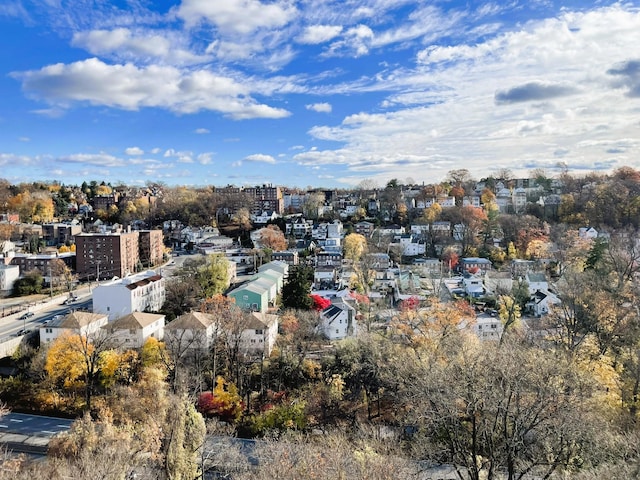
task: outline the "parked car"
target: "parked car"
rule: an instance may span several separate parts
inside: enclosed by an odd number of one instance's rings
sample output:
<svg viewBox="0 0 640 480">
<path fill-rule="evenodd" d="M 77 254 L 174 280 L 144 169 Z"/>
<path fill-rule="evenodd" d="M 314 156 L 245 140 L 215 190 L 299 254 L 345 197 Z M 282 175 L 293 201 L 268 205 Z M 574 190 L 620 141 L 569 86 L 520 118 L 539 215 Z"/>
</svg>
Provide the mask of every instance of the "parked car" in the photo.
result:
<svg viewBox="0 0 640 480">
<path fill-rule="evenodd" d="M 25 320 L 29 318 L 34 316 L 34 313 L 32 312 L 27 312 L 25 313 L 19 317 L 19 320 Z"/>
<path fill-rule="evenodd" d="M 77 297 L 73 296 L 75 297 L 70 297 L 65 300 L 64 299 L 63 305 L 68 305 L 77 301 Z"/>
</svg>

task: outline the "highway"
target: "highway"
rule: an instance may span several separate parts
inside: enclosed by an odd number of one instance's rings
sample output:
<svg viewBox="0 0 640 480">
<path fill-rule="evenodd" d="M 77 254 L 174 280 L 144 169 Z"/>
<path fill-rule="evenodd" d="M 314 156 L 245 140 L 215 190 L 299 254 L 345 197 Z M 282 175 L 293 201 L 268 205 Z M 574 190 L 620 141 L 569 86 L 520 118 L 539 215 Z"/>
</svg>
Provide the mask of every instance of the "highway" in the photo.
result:
<svg viewBox="0 0 640 480">
<path fill-rule="evenodd" d="M 20 332 L 37 330 L 56 315 L 65 315 L 73 310 L 86 309 L 92 310 L 92 302 L 91 295 L 87 287 L 74 292 L 77 296 L 77 300 L 72 303 L 65 305 L 63 303 L 67 297 L 62 295 L 55 298 L 50 305 L 46 306 L 39 311 L 33 312 L 33 316 L 27 318 L 23 318 L 24 312 L 22 312 L 0 319 L 0 342 L 15 336 Z"/>
</svg>

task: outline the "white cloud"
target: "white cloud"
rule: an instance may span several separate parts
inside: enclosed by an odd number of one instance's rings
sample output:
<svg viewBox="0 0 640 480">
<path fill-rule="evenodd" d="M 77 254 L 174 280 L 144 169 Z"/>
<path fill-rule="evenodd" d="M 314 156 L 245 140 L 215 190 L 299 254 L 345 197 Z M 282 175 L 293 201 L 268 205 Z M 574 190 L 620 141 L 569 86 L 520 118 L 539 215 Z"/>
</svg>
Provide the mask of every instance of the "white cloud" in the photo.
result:
<svg viewBox="0 0 640 480">
<path fill-rule="evenodd" d="M 204 165 L 208 165 L 212 163 L 214 153 L 208 152 L 206 153 L 202 153 L 197 156 L 197 160 L 199 164 Z"/>
<path fill-rule="evenodd" d="M 304 44 L 320 44 L 329 41 L 337 36 L 342 32 L 343 28 L 342 26 L 330 25 L 312 25 L 305 28 L 304 32 L 297 38 L 297 42 Z"/>
<path fill-rule="evenodd" d="M 103 29 L 78 32 L 74 34 L 71 45 L 85 49 L 94 55 L 103 56 L 111 56 L 118 59 L 138 61 L 146 63 L 151 59 L 161 60 L 175 64 L 187 64 L 202 63 L 211 59 L 206 56 L 193 54 L 186 48 L 180 46 L 183 41 L 175 32 L 163 31 L 159 33 L 142 31 L 134 32 L 127 28 L 121 28 L 110 30 Z"/>
<path fill-rule="evenodd" d="M 122 167 L 128 165 L 125 161 L 121 159 L 105 153 L 93 154 L 87 154 L 82 153 L 78 154 L 74 154 L 66 156 L 57 157 L 59 161 L 67 163 L 75 163 L 85 165 L 90 165 L 98 167 Z"/>
<path fill-rule="evenodd" d="M 143 155 L 144 153 L 144 151 L 138 147 L 130 147 L 125 149 L 125 154 L 132 156 L 136 156 Z"/>
<path fill-rule="evenodd" d="M 178 16 L 183 19 L 188 26 L 192 26 L 204 20 L 211 22 L 223 33 L 248 34 L 260 28 L 276 28 L 283 27 L 294 17 L 296 10 L 292 3 L 281 1 L 263 3 L 257 0 L 226 0 L 222 1 L 200 0 L 184 0 L 177 11 Z"/>
<path fill-rule="evenodd" d="M 307 110 L 311 110 L 317 112 L 325 113 L 329 113 L 333 110 L 331 104 L 327 103 L 316 103 L 314 104 L 309 104 L 305 106 Z"/>
<path fill-rule="evenodd" d="M 129 110 L 135 110 L 146 107 L 164 108 L 182 114 L 196 113 L 203 110 L 218 111 L 234 119 L 267 118 L 282 118 L 289 115 L 289 111 L 257 103 L 251 96 L 250 88 L 229 77 L 221 76 L 207 70 L 181 71 L 173 67 L 151 66 L 140 68 L 131 64 L 109 65 L 95 58 L 68 64 L 50 65 L 39 70 L 11 74 L 23 81 L 23 89 L 29 94 L 59 107 L 67 107 L 75 103 L 85 103 Z"/>
<path fill-rule="evenodd" d="M 244 160 L 252 162 L 266 163 L 271 164 L 275 164 L 276 162 L 275 158 L 270 155 L 262 154 L 254 154 L 247 156 Z"/>
<path fill-rule="evenodd" d="M 210 132 L 210 130 L 206 128 L 198 128 L 193 132 L 200 135 L 205 134 L 211 133 Z"/>
<path fill-rule="evenodd" d="M 635 45 L 640 44 L 640 11 L 616 5 L 587 12 L 564 12 L 559 17 L 529 23 L 518 29 L 478 43 L 448 47 L 429 47 L 419 54 L 416 69 L 388 70 L 369 83 L 359 82 L 338 86 L 344 91 L 393 92 L 382 105 L 395 108 L 393 112 L 375 114 L 363 112 L 347 116 L 340 125 L 313 127 L 309 132 L 314 138 L 343 143 L 343 147 L 333 150 L 311 150 L 298 153 L 293 159 L 304 165 L 336 165 L 345 167 L 353 175 L 343 175 L 341 181 L 353 183 L 365 173 L 374 172 L 378 179 L 418 177 L 417 172 L 422 172 L 422 179 L 443 178 L 448 170 L 463 165 L 477 175 L 485 174 L 487 165 L 505 165 L 521 175 L 534 166 L 558 162 L 556 152 L 563 152 L 563 161 L 578 168 L 609 169 L 640 153 L 640 146 L 630 142 L 588 143 L 584 140 L 637 139 L 637 103 L 633 97 L 635 85 Z M 322 93 L 329 94 L 334 85 Z"/>
</svg>

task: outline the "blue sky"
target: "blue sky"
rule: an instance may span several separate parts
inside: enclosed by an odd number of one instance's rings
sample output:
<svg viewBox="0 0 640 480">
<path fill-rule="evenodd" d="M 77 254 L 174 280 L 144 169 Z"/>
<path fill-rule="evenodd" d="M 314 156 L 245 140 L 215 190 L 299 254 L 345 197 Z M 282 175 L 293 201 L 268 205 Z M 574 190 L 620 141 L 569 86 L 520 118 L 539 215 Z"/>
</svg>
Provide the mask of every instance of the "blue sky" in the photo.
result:
<svg viewBox="0 0 640 480">
<path fill-rule="evenodd" d="M 158 181 L 171 185 L 253 185 L 269 183 L 287 186 L 353 187 L 366 179 L 382 186 L 390 179 L 429 183 L 441 181 L 451 169 L 466 168 L 478 179 L 507 167 L 520 177 L 539 167 L 554 175 L 560 162 L 576 173 L 606 172 L 625 164 L 640 169 L 640 2 L 523 0 L 494 1 L 330 0 L 119 0 L 3 0 L 0 4 L 0 66 L 0 176 L 14 183 L 50 179 L 73 185 L 89 179 L 136 184 Z"/>
</svg>

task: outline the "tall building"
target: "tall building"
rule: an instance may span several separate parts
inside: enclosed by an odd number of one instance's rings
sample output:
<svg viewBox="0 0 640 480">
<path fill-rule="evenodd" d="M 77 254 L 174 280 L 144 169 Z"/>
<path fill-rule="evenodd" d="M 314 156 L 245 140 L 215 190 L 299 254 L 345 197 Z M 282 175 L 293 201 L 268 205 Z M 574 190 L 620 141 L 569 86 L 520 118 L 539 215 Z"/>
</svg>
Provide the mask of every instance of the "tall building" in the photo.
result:
<svg viewBox="0 0 640 480">
<path fill-rule="evenodd" d="M 283 194 L 281 188 L 277 186 L 267 185 L 261 185 L 263 186 L 247 187 L 243 188 L 243 192 L 251 196 L 255 199 L 254 210 L 253 214 L 259 214 L 264 211 L 269 212 L 274 212 L 278 214 L 282 214 L 284 210 L 284 203 Z"/>
<path fill-rule="evenodd" d="M 145 268 L 149 268 L 158 265 L 162 262 L 163 258 L 164 249 L 163 234 L 163 230 L 142 230 L 138 232 L 139 234 L 139 252 L 140 260 Z"/>
<path fill-rule="evenodd" d="M 135 272 L 140 260 L 139 249 L 139 232 L 105 233 L 89 233 L 76 235 L 76 271 L 80 280 L 110 279 L 116 276 L 122 278 Z"/>
</svg>

